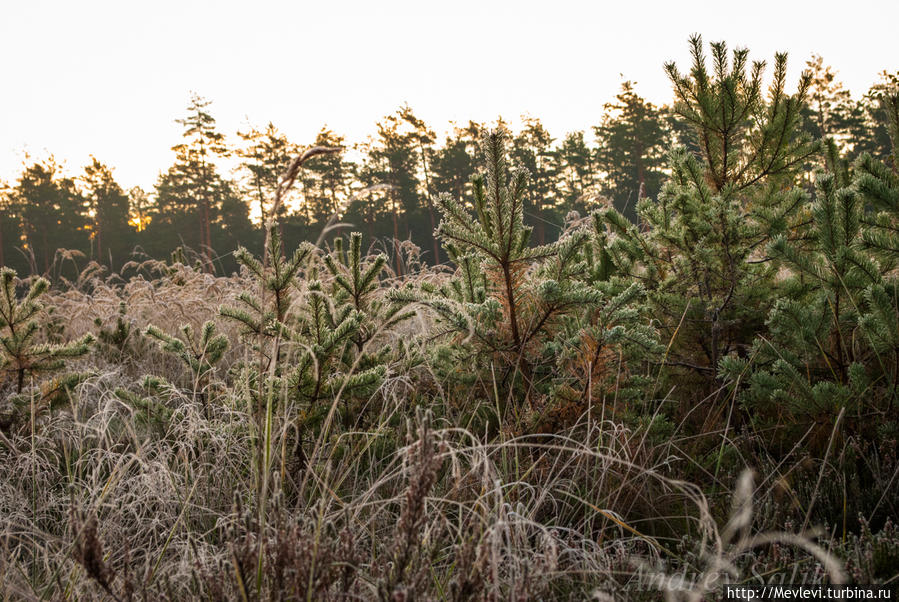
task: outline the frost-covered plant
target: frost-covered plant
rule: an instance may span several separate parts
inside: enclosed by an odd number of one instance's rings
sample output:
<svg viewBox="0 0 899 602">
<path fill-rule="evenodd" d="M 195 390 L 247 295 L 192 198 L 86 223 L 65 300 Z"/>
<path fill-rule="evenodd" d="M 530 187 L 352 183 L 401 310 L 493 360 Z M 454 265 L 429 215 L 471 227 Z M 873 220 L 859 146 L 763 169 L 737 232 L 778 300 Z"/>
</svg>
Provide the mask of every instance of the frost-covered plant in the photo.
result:
<svg viewBox="0 0 899 602">
<path fill-rule="evenodd" d="M 148 326 L 144 332 L 146 336 L 157 340 L 161 350 L 170 354 L 179 359 L 189 373 L 191 395 L 202 402 L 207 419 L 210 415 L 209 398 L 209 388 L 216 364 L 221 360 L 230 343 L 226 336 L 218 333 L 214 322 L 206 321 L 197 333 L 190 324 L 181 325 L 180 335 L 170 335 L 154 325 Z M 147 376 L 144 385 L 152 389 L 173 389 L 172 385 L 160 376 Z"/>
<path fill-rule="evenodd" d="M 38 340 L 41 332 L 40 315 L 46 315 L 50 309 L 40 300 L 49 288 L 49 282 L 41 277 L 33 280 L 24 298 L 18 299 L 16 292 L 17 279 L 15 270 L 4 268 L 0 271 L 0 379 L 0 384 L 4 389 L 11 380 L 16 394 L 7 397 L 0 409 L 0 429 L 5 430 L 26 420 L 24 416 L 30 412 L 32 416 L 40 412 L 60 406 L 69 401 L 69 392 L 87 376 L 83 373 L 62 372 L 67 361 L 87 354 L 94 340 L 90 333 L 69 342 L 53 343 Z M 27 377 L 39 377 L 39 389 L 29 395 L 22 395 L 26 390 Z M 44 379 L 40 377 L 56 373 L 52 378 Z"/>
<path fill-rule="evenodd" d="M 527 169 L 508 169 L 505 154 L 506 133 L 499 129 L 486 134 L 481 145 L 487 172 L 472 178 L 475 215 L 471 215 L 463 200 L 441 194 L 438 205 L 444 217 L 436 231 L 457 268 L 454 278 L 442 285 L 422 284 L 418 290 L 410 288 L 394 292 L 394 299 L 421 302 L 436 311 L 444 334 L 453 336 L 438 352 L 437 359 L 447 377 L 458 374 L 464 384 L 480 379 L 486 397 L 496 397 L 496 405 L 523 407 L 531 412 L 532 423 L 552 429 L 579 417 L 610 376 L 618 373 L 627 348 L 634 344 L 648 350 L 654 346 L 654 333 L 650 327 L 641 326 L 631 304 L 643 294 L 640 285 L 628 286 L 611 277 L 603 252 L 600 232 L 581 225 L 568 228 L 556 243 L 530 246 L 531 227 L 525 224 L 524 203 L 528 178 Z"/>
<path fill-rule="evenodd" d="M 26 376 L 52 372 L 63 368 L 67 359 L 78 357 L 87 353 L 94 339 L 92 335 L 86 335 L 76 340 L 57 345 L 35 341 L 40 329 L 38 317 L 41 311 L 46 309 L 40 298 L 49 289 L 49 282 L 41 277 L 33 280 L 25 297 L 18 300 L 16 293 L 16 272 L 9 268 L 3 268 L 0 272 L 0 367 L 5 377 L 12 377 L 17 393 L 22 393 Z"/>
</svg>

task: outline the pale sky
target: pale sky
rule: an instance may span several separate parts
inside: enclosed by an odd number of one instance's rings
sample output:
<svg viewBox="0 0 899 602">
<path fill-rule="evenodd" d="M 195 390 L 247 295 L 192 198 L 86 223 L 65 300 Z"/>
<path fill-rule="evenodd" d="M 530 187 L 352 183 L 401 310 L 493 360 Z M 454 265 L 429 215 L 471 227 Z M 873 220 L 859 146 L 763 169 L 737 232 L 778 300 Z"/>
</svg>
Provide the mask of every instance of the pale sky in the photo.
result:
<svg viewBox="0 0 899 602">
<path fill-rule="evenodd" d="M 688 69 L 687 36 L 696 31 L 708 40 L 750 47 L 751 58 L 772 60 L 774 51 L 789 51 L 793 82 L 812 52 L 821 54 L 856 97 L 865 92 L 883 70 L 899 70 L 899 2 L 718 1 L 699 3 L 618 0 L 613 2 L 446 0 L 437 2 L 386 0 L 375 1 L 215 2 L 155 0 L 151 2 L 0 0 L 0 179 L 11 183 L 19 172 L 26 152 L 39 159 L 52 152 L 74 176 L 92 155 L 113 167 L 115 176 L 125 188 L 138 184 L 149 190 L 174 157 L 169 147 L 179 142 L 180 128 L 173 120 L 183 115 L 192 90 L 213 101 L 211 112 L 232 143 L 237 129 L 271 121 L 297 143 L 309 143 L 324 123 L 354 143 L 375 132 L 374 123 L 406 102 L 437 131 L 445 130 L 449 121 L 492 120 L 500 115 L 514 123 L 523 112 L 540 118 L 555 137 L 599 123 L 603 104 L 614 97 L 623 78 L 638 82 L 637 93 L 659 104 L 669 101 L 671 91 L 661 65 L 669 59 Z"/>
</svg>

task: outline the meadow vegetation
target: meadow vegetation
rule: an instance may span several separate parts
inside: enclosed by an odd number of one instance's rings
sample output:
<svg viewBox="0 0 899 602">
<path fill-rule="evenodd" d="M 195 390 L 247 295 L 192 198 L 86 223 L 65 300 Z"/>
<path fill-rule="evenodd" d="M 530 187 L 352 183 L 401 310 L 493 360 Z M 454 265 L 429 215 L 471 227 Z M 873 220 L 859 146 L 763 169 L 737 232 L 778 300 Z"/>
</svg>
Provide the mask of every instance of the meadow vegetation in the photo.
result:
<svg viewBox="0 0 899 602">
<path fill-rule="evenodd" d="M 231 275 L 213 273 L 208 230 L 199 254 L 182 247 L 167 260 L 135 259 L 113 272 L 96 262 L 54 283 L 4 267 L 0 279 L 0 597 L 11 600 L 339 600 L 716 599 L 725 583 L 896 583 L 899 578 L 899 399 L 899 174 L 899 89 L 885 86 L 876 100 L 893 145 L 890 157 L 861 152 L 850 160 L 851 140 L 815 139 L 803 124 L 814 81 L 808 72 L 788 91 L 786 55 L 777 55 L 767 84 L 763 65 L 719 43 L 706 48 L 697 36 L 689 73 L 667 64 L 685 142 L 667 153 L 657 194 L 639 193 L 635 221 L 606 200 L 567 214 L 555 237 L 527 220 L 535 183 L 512 159 L 515 144 L 502 126 L 480 137 L 478 173 L 466 187 L 433 195 L 434 233 L 447 264 L 429 265 L 410 241 L 384 249 L 361 233 L 325 227 L 317 240 L 288 246 L 279 220 L 289 191 L 317 161 L 334 161 L 335 148 L 312 147 L 289 163 L 264 203 L 258 248 L 237 248 Z"/>
</svg>

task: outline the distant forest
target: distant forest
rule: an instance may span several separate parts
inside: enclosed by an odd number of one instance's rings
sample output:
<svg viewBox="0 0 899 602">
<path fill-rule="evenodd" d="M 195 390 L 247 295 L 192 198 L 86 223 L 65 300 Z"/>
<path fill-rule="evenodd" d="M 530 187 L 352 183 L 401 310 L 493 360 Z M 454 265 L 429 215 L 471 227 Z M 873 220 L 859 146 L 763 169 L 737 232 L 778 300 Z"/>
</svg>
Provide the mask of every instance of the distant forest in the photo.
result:
<svg viewBox="0 0 899 602">
<path fill-rule="evenodd" d="M 128 262 L 150 258 L 168 259 L 174 251 L 216 273 L 227 275 L 238 268 L 231 254 L 238 244 L 257 249 L 263 233 L 250 218 L 265 217 L 284 169 L 306 147 L 290 140 L 272 124 L 227 136 L 217 129 L 209 101 L 194 95 L 182 119 L 183 137 L 174 147 L 175 162 L 160 176 L 153 190 L 121 187 L 109 167 L 96 157 L 77 176 L 68 175 L 52 158 L 25 165 L 16 182 L 0 184 L 0 264 L 13 267 L 21 274 L 73 275 L 91 260 L 118 272 Z M 293 248 L 303 240 L 316 240 L 328 225 L 350 223 L 396 262 L 402 241 L 411 240 L 420 250 L 420 260 L 433 265 L 446 259 L 433 236 L 438 219 L 436 195 L 443 193 L 466 199 L 475 168 L 477 146 L 486 124 L 454 125 L 443 140 L 406 105 L 377 123 L 375 135 L 351 148 L 341 135 L 324 127 L 312 144 L 357 151 L 320 156 L 308 163 L 277 219 L 287 248 Z M 632 82 L 624 82 L 616 98 L 601 108 L 590 138 L 581 130 L 555 140 L 536 117 L 524 117 L 521 129 L 512 136 L 511 161 L 530 170 L 531 180 L 525 207 L 525 221 L 534 227 L 534 243 L 555 240 L 566 216 L 575 211 L 583 215 L 600 204 L 609 203 L 634 221 L 639 198 L 655 198 L 666 176 L 666 154 L 674 145 L 695 145 L 686 134 L 691 126 L 667 106 L 655 106 L 638 95 Z M 812 76 L 801 128 L 814 139 L 831 138 L 848 160 L 866 152 L 883 161 L 890 161 L 890 142 L 877 99 L 878 91 L 898 82 L 899 74 L 886 73 L 861 99 L 854 99 L 818 55 L 805 66 Z M 225 157 L 238 166 L 230 175 L 221 171 Z M 815 164 L 804 166 L 809 189 Z"/>
</svg>

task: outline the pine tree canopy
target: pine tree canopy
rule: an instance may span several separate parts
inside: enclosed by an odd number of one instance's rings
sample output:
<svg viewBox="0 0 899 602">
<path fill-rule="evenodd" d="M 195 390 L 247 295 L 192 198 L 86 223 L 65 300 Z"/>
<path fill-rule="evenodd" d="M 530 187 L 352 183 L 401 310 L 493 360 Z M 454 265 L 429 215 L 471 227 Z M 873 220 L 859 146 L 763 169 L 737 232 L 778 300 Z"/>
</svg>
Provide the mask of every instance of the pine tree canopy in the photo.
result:
<svg viewBox="0 0 899 602">
<path fill-rule="evenodd" d="M 15 271 L 8 268 L 1 268 L 0 273 L 0 369 L 5 374 L 13 376 L 18 394 L 24 390 L 26 376 L 56 371 L 63 368 L 67 359 L 79 357 L 86 354 L 94 340 L 93 336 L 88 334 L 79 339 L 61 344 L 52 344 L 39 341 L 41 329 L 39 318 L 45 307 L 40 298 L 49 289 L 49 282 L 41 277 L 33 280 L 24 298 L 18 299 L 16 293 L 17 278 Z"/>
</svg>

